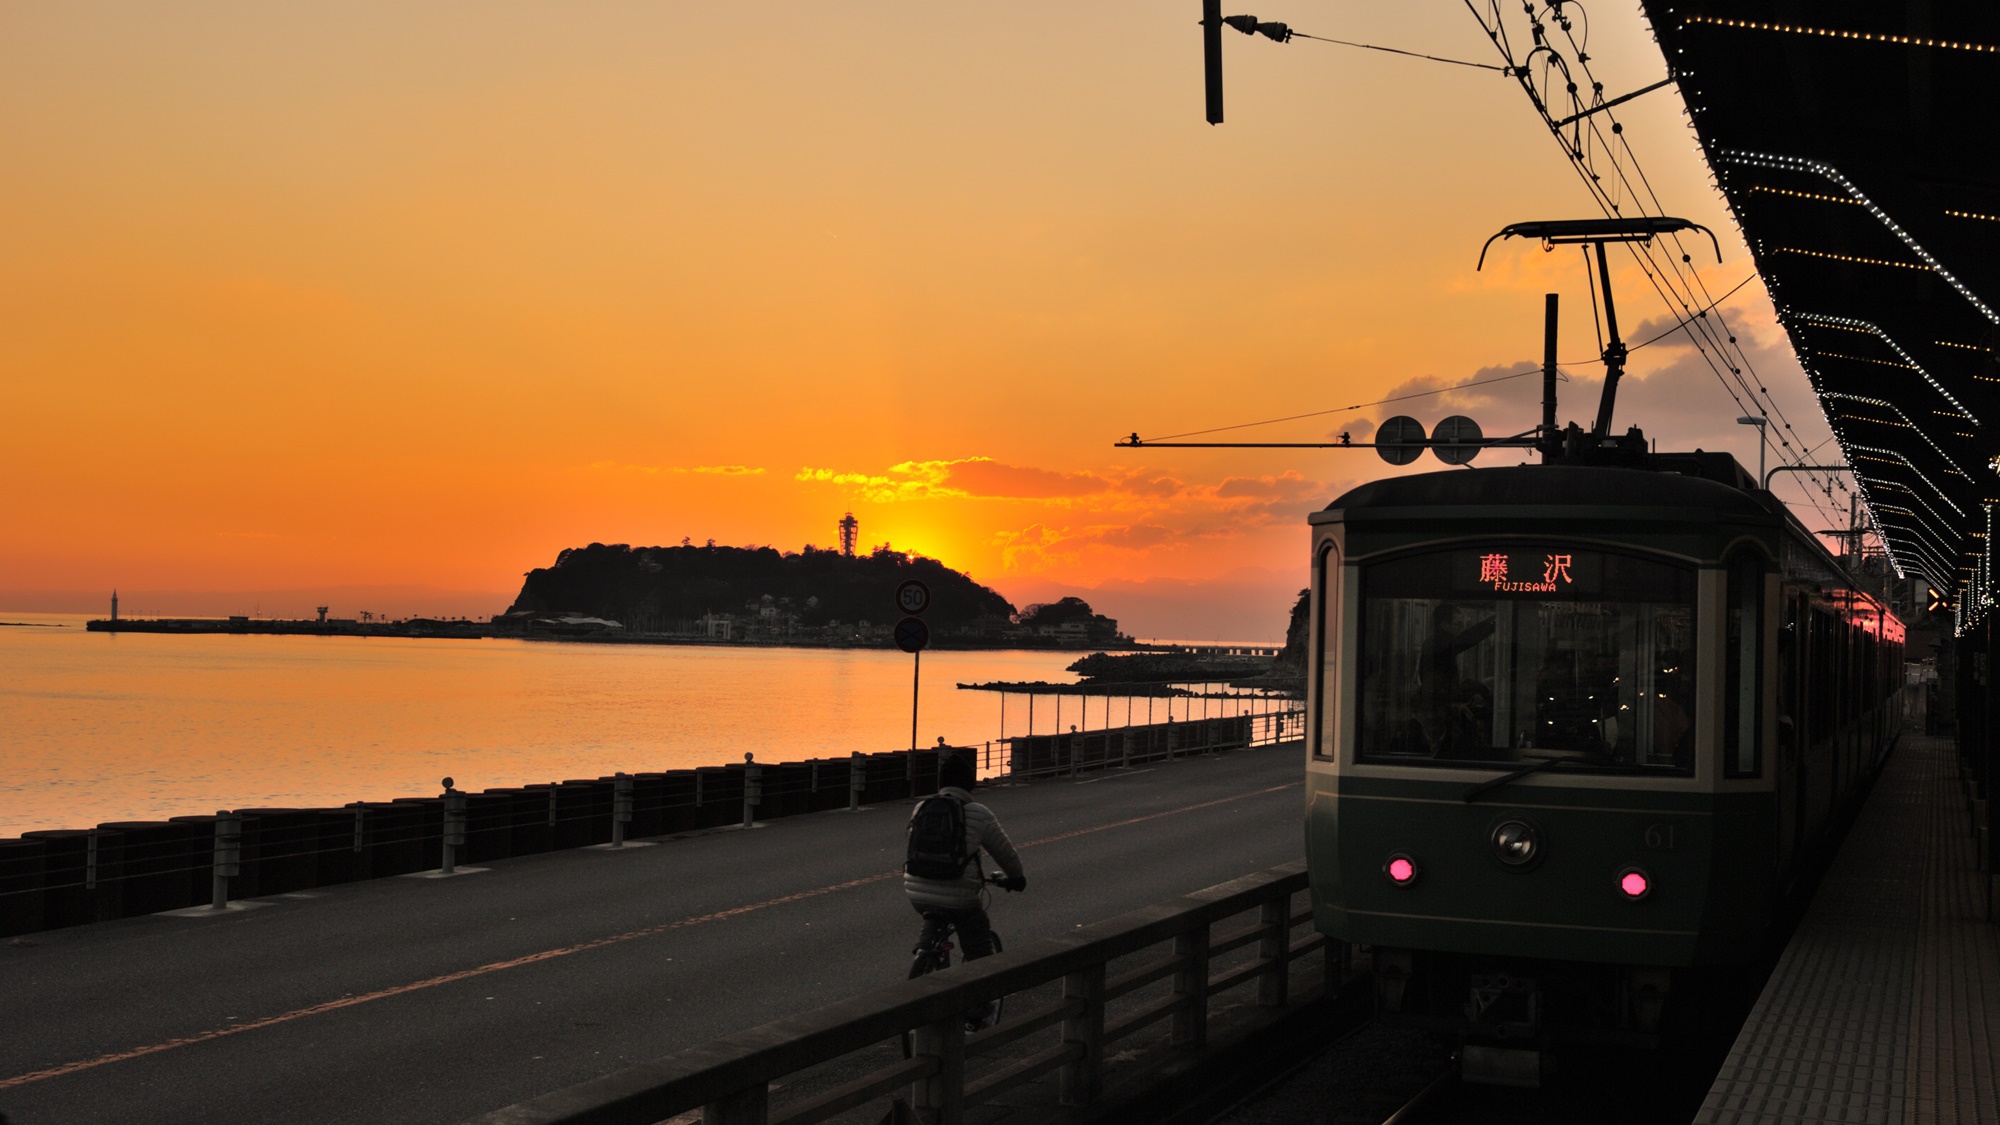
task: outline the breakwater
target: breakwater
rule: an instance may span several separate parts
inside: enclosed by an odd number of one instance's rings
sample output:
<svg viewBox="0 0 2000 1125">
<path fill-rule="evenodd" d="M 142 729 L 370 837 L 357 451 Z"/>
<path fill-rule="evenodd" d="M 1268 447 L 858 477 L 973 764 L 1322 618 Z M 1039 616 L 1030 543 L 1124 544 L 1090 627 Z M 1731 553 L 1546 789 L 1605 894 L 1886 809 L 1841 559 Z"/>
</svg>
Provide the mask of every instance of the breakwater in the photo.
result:
<svg viewBox="0 0 2000 1125">
<path fill-rule="evenodd" d="M 147 618 L 139 619 L 91 619 L 84 624 L 87 632 L 121 632 L 190 635 L 207 634 L 427 638 L 480 638 L 521 635 L 519 630 L 504 631 L 480 622 L 433 619 L 398 621 L 375 621 L 244 618 Z"/>
<path fill-rule="evenodd" d="M 227 879 L 227 898 L 235 900 L 297 892 L 365 879 L 439 871 L 450 847 L 455 865 L 478 864 L 549 851 L 749 824 L 763 820 L 902 800 L 936 791 L 941 754 L 971 754 L 987 777 L 1018 779 L 1076 774 L 1266 744 L 1297 736 L 1302 718 L 1294 712 L 1011 738 L 977 747 L 937 747 L 780 763 L 745 763 L 585 779 L 318 808 L 243 808 L 221 814 L 102 823 L 92 828 L 35 831 L 0 841 L 0 937 L 210 904 L 218 873 Z"/>
</svg>

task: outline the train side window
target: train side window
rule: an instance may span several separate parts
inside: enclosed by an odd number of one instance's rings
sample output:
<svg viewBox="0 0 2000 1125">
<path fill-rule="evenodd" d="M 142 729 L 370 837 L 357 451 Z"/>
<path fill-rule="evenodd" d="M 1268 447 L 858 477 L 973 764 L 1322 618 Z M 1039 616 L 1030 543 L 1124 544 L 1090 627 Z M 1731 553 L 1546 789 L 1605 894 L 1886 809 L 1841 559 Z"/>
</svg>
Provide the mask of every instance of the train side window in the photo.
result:
<svg viewBox="0 0 2000 1125">
<path fill-rule="evenodd" d="M 1745 550 L 1732 557 L 1727 567 L 1727 595 L 1724 716 L 1724 756 L 1726 777 L 1756 777 L 1761 771 L 1760 739 L 1763 673 L 1762 662 L 1763 601 L 1765 580 L 1762 564 L 1753 552 Z"/>
<path fill-rule="evenodd" d="M 1339 551 L 1330 544 L 1320 553 L 1318 569 L 1313 579 L 1319 602 L 1320 616 L 1315 629 L 1315 648 L 1311 658 L 1314 728 L 1309 734 L 1314 758 L 1329 759 L 1336 755 L 1338 716 L 1328 714 L 1328 703 L 1336 695 L 1329 687 L 1329 681 L 1340 673 L 1336 662 L 1327 660 L 1328 654 L 1339 652 L 1339 607 L 1342 597 Z"/>
</svg>

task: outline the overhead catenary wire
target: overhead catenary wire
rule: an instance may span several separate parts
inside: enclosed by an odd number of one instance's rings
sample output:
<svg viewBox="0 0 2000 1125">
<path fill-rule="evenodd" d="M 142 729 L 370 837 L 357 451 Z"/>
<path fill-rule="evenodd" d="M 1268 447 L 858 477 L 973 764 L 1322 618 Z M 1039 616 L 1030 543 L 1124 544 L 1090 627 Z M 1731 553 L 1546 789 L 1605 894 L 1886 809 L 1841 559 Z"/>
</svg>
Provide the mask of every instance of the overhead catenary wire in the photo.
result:
<svg viewBox="0 0 2000 1125">
<path fill-rule="evenodd" d="M 1656 213 L 1664 213 L 1664 207 L 1615 116 L 1608 113 L 1609 104 L 1603 106 L 1617 145 L 1625 150 L 1632 171 L 1639 179 L 1638 187 L 1634 187 L 1625 173 L 1625 163 L 1612 154 L 1614 172 L 1622 188 L 1632 192 L 1633 203 L 1638 203 L 1638 188 L 1642 186 Z M 1743 371 L 1731 364 L 1731 374 L 1761 408 L 1767 399 L 1770 412 L 1776 414 L 1786 432 L 1796 432 L 1780 406 L 1764 386 L 1747 354 L 1740 347 L 1734 333 L 1729 331 L 1724 315 L 1718 308 L 1716 317 L 1742 365 L 1758 383 L 1754 392 L 1742 377 Z M 1563 34 L 1575 51 L 1581 68 L 1596 94 L 1601 98 L 1603 84 L 1597 81 L 1589 65 L 1588 44 L 1588 12 L 1584 6 L 1571 0 L 1571 6 L 1582 15 L 1585 25 L 1583 41 L 1579 42 L 1568 19 L 1562 17 L 1562 3 L 1552 4 Z M 1700 271 L 1690 270 L 1686 279 L 1669 256 L 1668 264 L 1677 279 L 1681 279 L 1689 300 L 1694 300 L 1694 290 L 1697 286 L 1710 307 L 1717 305 Z M 1677 231 L 1669 234 L 1683 264 L 1691 259 Z M 1597 123 L 1592 121 L 1593 136 L 1609 151 L 1611 142 L 1605 140 Z M 1703 329 L 1719 352 L 1723 345 L 1705 325 Z M 1780 435 L 1781 448 L 1790 448 L 1789 440 Z M 1611 201 L 1612 211 L 1618 211 L 1619 203 Z"/>
<path fill-rule="evenodd" d="M 1604 135 L 1604 124 L 1594 115 L 1578 116 L 1571 137 L 1564 137 L 1550 112 L 1550 101 L 1541 91 L 1554 89 L 1549 77 L 1552 68 L 1561 70 L 1573 108 L 1581 112 L 1585 103 L 1567 63 L 1551 44 L 1538 14 L 1531 5 L 1528 9 L 1537 44 L 1524 61 L 1517 63 L 1498 1 L 1490 2 L 1491 22 L 1471 0 L 1464 0 L 1469 11 L 1481 25 L 1517 79 L 1601 209 L 1608 215 L 1622 215 L 1626 195 L 1645 214 L 1645 208 L 1624 167 L 1627 161 L 1616 160 L 1612 144 Z M 1726 349 L 1711 325 L 1702 322 L 1689 332 L 1690 340 L 1739 409 L 1749 412 L 1746 396 L 1762 416 L 1776 415 L 1784 431 L 1779 434 L 1781 457 L 1788 464 L 1807 464 L 1785 434 L 1797 433 L 1788 418 L 1760 383 L 1755 389 L 1742 376 L 1742 368 L 1751 364 L 1721 316 L 1717 316 L 1739 361 L 1733 364 L 1720 356 Z M 1699 301 L 1693 294 L 1698 286 L 1706 298 L 1710 292 L 1696 270 L 1690 284 L 1680 266 L 1692 260 L 1677 236 L 1672 237 L 1674 249 L 1680 251 L 1681 263 L 1674 262 L 1664 251 L 1665 269 L 1653 262 L 1654 245 L 1624 244 L 1663 302 L 1687 312 Z M 1588 67 L 1589 57 L 1584 44 L 1577 42 L 1560 2 L 1550 8 L 1575 54 L 1593 95 L 1601 101 L 1603 88 Z M 1597 105 L 1602 115 L 1657 210 L 1660 203 L 1608 104 Z M 1593 162 L 1592 151 L 1612 154 L 1611 174 L 1620 188 L 1620 198 L 1612 198 Z M 1531 66 L 1536 55 L 1544 55 L 1540 88 L 1536 87 Z M 1831 518 L 1808 491 L 1807 498 L 1824 518 Z M 1826 484 L 1846 490 L 1846 484 L 1830 479 Z M 1582 13 L 1582 6 L 1570 0 L 1567 6 Z M 1821 483 L 1815 474 L 1812 483 Z"/>
<path fill-rule="evenodd" d="M 1294 31 L 1284 25 L 1254 26 L 1282 42 L 1295 37 L 1492 70 L 1521 80 L 1537 109 L 1606 214 L 1622 214 L 1628 201 L 1645 214 L 1640 192 L 1651 198 L 1654 209 L 1664 213 L 1657 195 L 1618 123 L 1609 111 L 1613 103 L 1603 101 L 1603 87 L 1589 67 L 1589 17 L 1585 6 L 1575 0 L 1554 0 L 1538 13 L 1532 4 L 1525 6 L 1535 31 L 1536 46 L 1523 61 L 1516 62 L 1497 0 L 1490 0 L 1491 25 L 1470 0 L 1464 1 L 1506 60 L 1504 66 L 1476 63 Z M 1728 349 L 1710 324 L 1690 326 L 1689 321 L 1703 319 L 1742 284 L 1717 299 L 1697 270 L 1690 280 L 1669 256 L 1663 270 L 1651 261 L 1652 247 L 1649 243 L 1644 252 L 1630 242 L 1625 246 L 1662 300 L 1684 314 L 1676 328 L 1688 328 L 1689 339 L 1740 411 L 1777 418 L 1779 456 L 1786 464 L 1806 464 L 1787 435 L 1796 435 L 1795 427 L 1763 383 L 1718 309 L 1715 318 L 1728 340 Z M 1531 70 L 1537 56 L 1541 56 L 1542 90 L 1551 90 L 1550 71 L 1560 70 L 1575 113 L 1571 119 L 1576 126 L 1566 141 L 1549 110 L 1550 99 L 1537 92 Z M 1588 113 L 1568 61 L 1555 48 L 1543 26 L 1543 16 L 1553 14 L 1597 103 Z M 1593 164 L 1597 152 L 1610 160 L 1612 181 L 1609 190 Z M 1574 11 L 1584 23 L 1580 42 L 1567 12 Z M 1671 238 L 1684 264 L 1692 260 L 1676 234 Z M 1601 112 L 1610 123 L 1610 139 L 1594 115 Z M 1844 482 L 1828 479 L 1827 486 L 1848 489 Z M 1733 347 L 1735 363 L 1720 357 Z M 1597 313 L 1593 279 L 1593 317 Z M 1743 377 L 1746 368 L 1757 385 Z M 1628 162 L 1638 184 L 1626 172 Z M 1694 305 L 1702 305 L 1702 312 L 1695 314 Z M 1760 430 L 1759 442 L 1768 440 Z M 1241 27 L 1247 35 L 1254 29 Z M 1626 159 L 1618 157 L 1622 147 Z"/>
<path fill-rule="evenodd" d="M 1387 53 L 1392 53 L 1425 60 L 1495 71 L 1505 76 L 1509 73 L 1507 68 L 1494 65 L 1447 58 L 1411 51 L 1308 34 L 1294 29 L 1290 33 L 1291 37 Z"/>
<path fill-rule="evenodd" d="M 1517 372 L 1361 403 L 1252 422 L 1240 423 L 1194 431 L 1146 438 L 1141 441 L 1163 441 L 1351 412 L 1363 408 L 1414 399 L 1487 384 L 1512 380 L 1539 373 L 1544 369 L 1537 364 Z M 1638 343 L 1629 346 L 1628 354 L 1680 332 L 1713 309 L 1712 305 L 1677 321 L 1673 325 Z M 1558 362 L 1557 371 L 1563 381 L 1572 381 L 1566 368 L 1587 366 L 1598 359 Z M 1754 272 L 1722 295 L 1717 301 L 1725 300 L 1757 277 Z"/>
</svg>

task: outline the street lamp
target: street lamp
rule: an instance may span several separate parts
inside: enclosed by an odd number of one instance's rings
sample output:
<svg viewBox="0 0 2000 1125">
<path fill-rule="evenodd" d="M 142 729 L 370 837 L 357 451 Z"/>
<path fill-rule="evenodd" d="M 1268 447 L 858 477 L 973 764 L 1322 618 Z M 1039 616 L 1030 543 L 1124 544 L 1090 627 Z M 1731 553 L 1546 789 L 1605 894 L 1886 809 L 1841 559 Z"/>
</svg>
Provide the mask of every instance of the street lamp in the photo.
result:
<svg viewBox="0 0 2000 1125">
<path fill-rule="evenodd" d="M 1763 416 L 1742 416 L 1736 420 L 1738 424 L 1753 426 L 1758 429 L 1759 437 L 1759 466 L 1758 479 L 1760 483 L 1764 481 L 1764 476 L 1766 445 L 1765 435 L 1768 419 Z"/>
</svg>

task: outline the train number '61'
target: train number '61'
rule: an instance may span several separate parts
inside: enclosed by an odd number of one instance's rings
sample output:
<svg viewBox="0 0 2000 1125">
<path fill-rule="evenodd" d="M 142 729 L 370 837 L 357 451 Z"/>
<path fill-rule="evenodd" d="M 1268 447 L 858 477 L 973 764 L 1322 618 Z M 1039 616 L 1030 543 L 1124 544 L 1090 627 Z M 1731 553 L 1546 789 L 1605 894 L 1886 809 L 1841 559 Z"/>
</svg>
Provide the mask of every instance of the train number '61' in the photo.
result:
<svg viewBox="0 0 2000 1125">
<path fill-rule="evenodd" d="M 1672 823 L 1655 823 L 1646 825 L 1643 835 L 1644 847 L 1654 850 L 1674 850 L 1676 846 L 1676 825 Z"/>
</svg>

